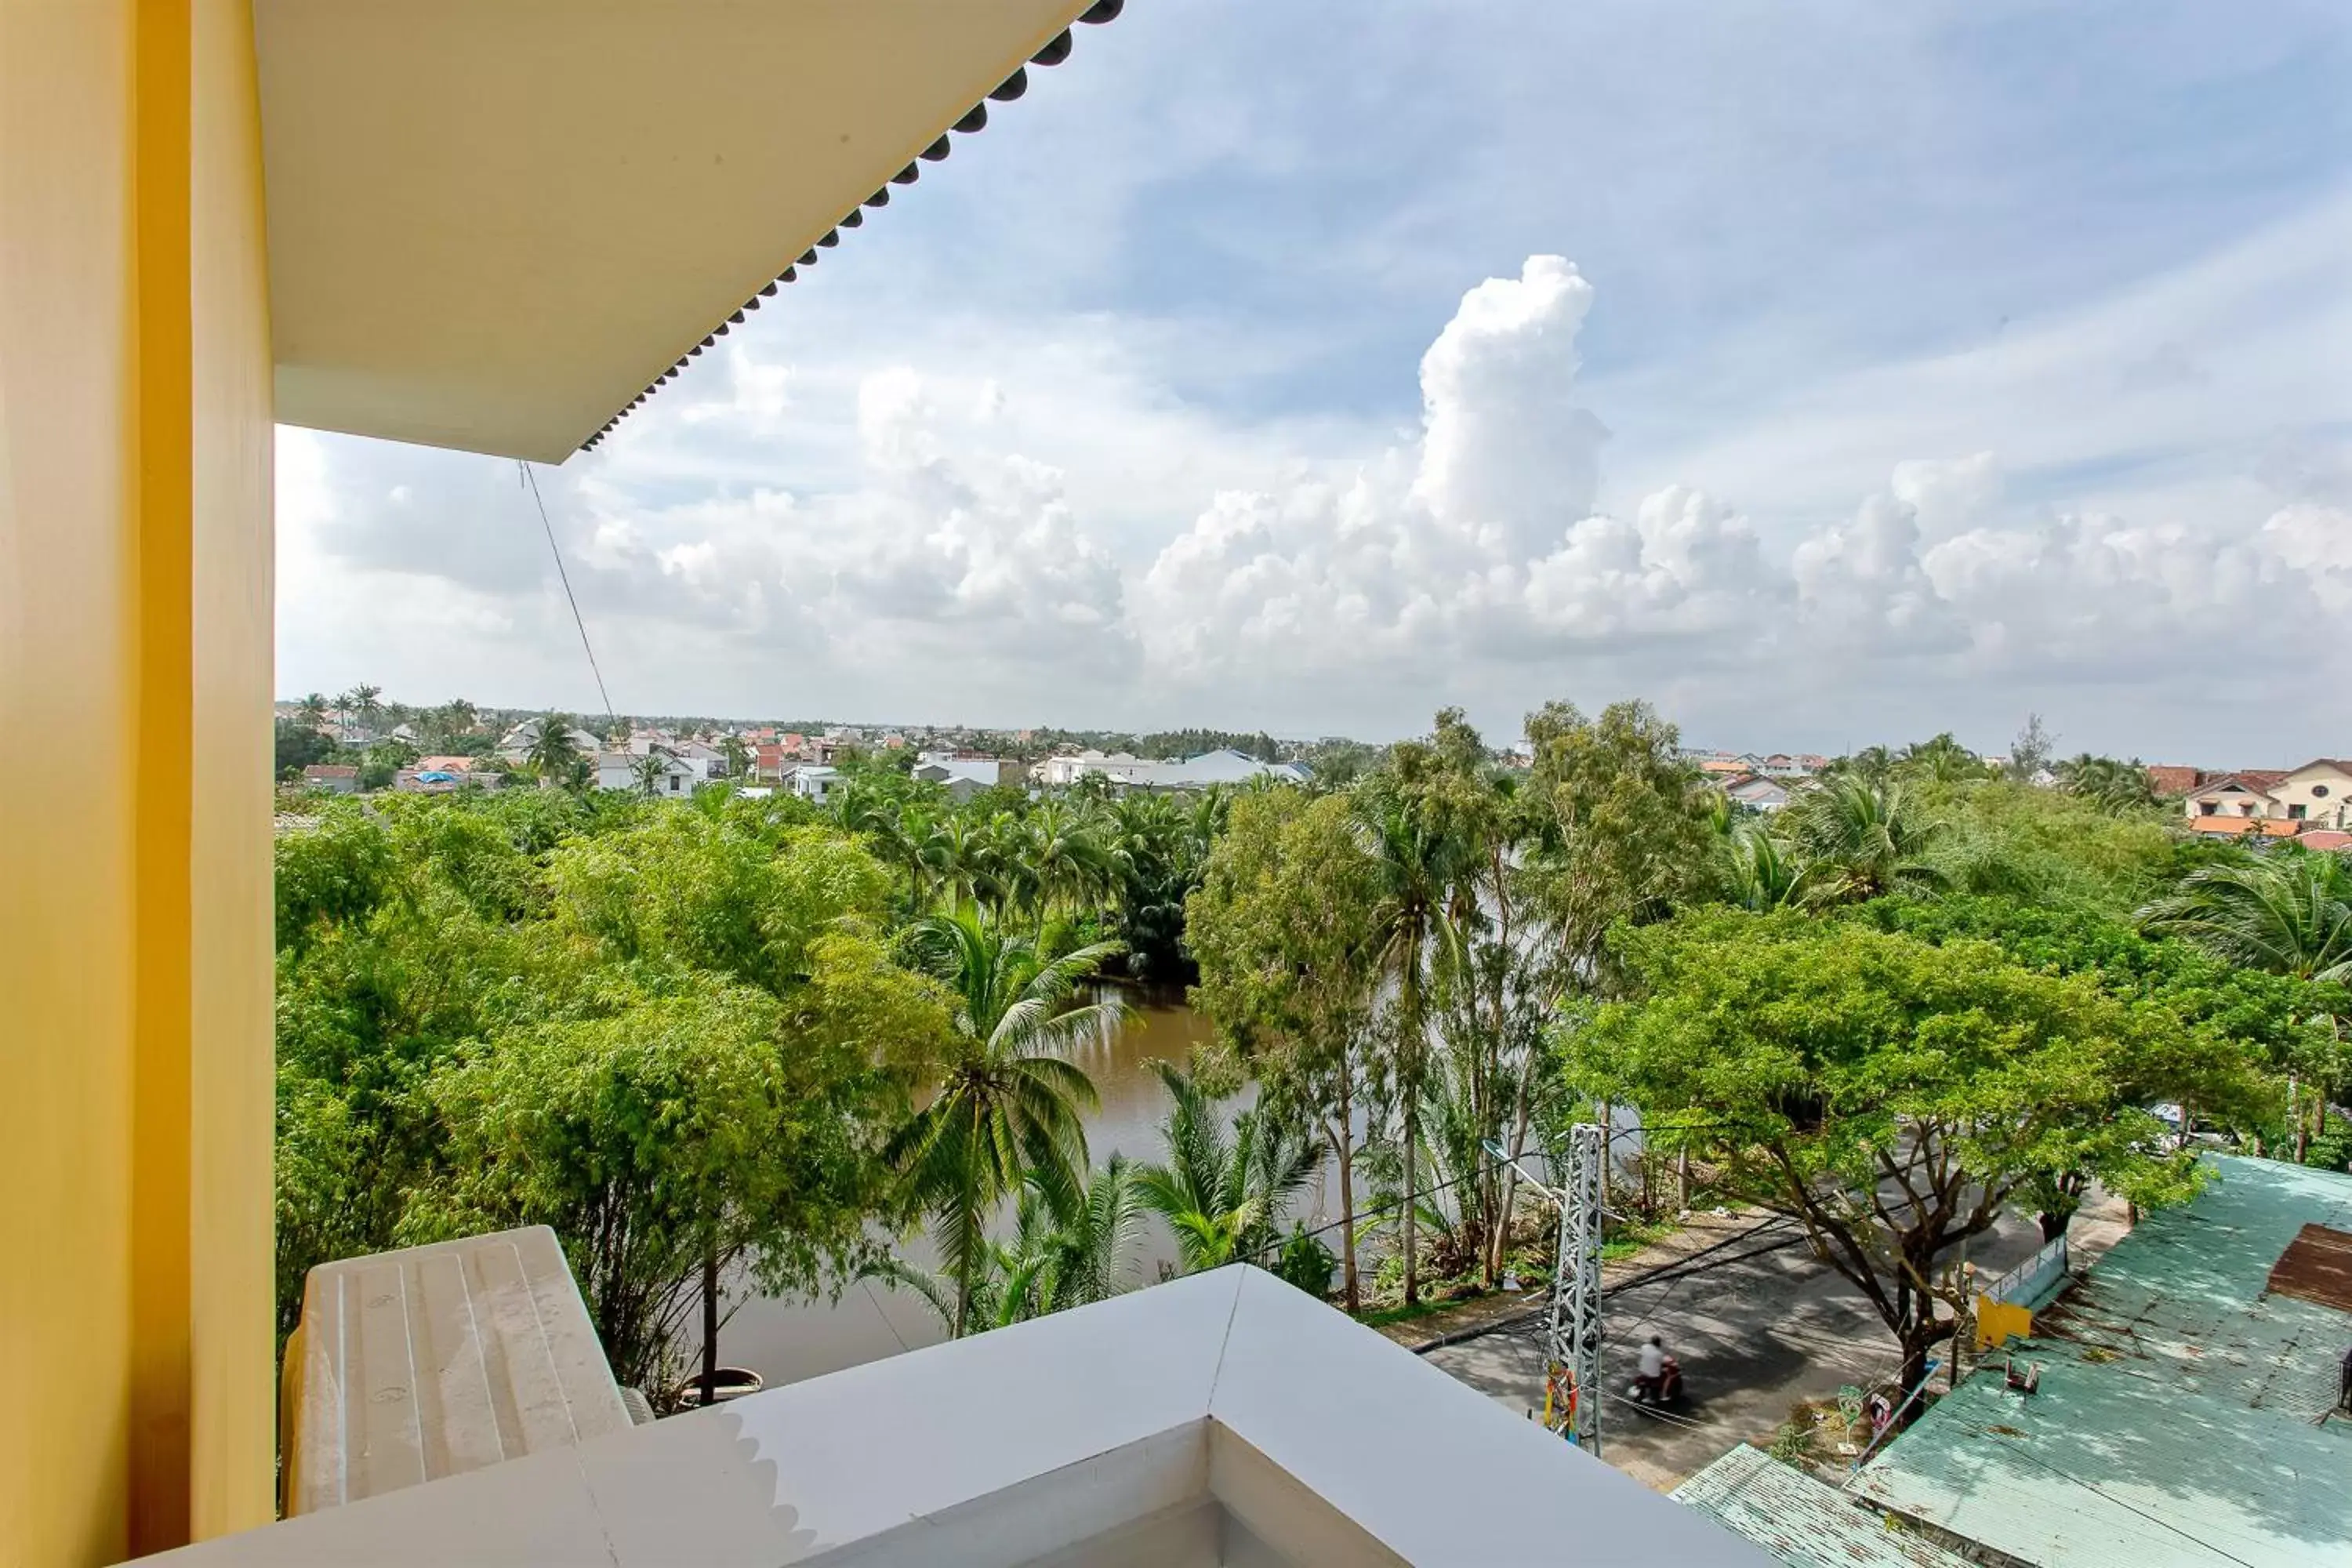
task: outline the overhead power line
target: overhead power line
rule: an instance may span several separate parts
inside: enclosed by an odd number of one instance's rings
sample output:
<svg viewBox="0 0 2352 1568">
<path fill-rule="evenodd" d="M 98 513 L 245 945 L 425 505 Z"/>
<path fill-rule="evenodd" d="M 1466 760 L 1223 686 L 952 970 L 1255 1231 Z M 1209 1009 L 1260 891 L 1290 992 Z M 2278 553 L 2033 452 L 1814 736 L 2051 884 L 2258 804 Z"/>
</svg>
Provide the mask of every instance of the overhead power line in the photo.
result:
<svg viewBox="0 0 2352 1568">
<path fill-rule="evenodd" d="M 617 721 L 578 605 L 552 529 L 548 511 L 530 464 L 518 458 L 519 471 L 535 503 L 559 575 L 607 716 L 608 727 L 615 725 Z"/>
</svg>

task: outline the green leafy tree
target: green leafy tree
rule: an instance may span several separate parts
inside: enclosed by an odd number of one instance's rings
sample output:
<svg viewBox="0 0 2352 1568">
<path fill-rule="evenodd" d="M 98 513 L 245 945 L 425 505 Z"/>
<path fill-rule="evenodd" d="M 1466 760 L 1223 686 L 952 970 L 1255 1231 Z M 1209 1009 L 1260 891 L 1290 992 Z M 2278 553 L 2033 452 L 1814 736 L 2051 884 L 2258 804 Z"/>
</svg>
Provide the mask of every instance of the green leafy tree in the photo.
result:
<svg viewBox="0 0 2352 1568">
<path fill-rule="evenodd" d="M 274 766 L 278 777 L 283 782 L 299 783 L 306 767 L 326 763 L 338 750 L 332 739 L 312 725 L 300 721 L 282 719 L 275 721 Z"/>
<path fill-rule="evenodd" d="M 414 766 L 419 756 L 418 749 L 407 741 L 386 737 L 371 743 L 363 752 L 360 764 L 359 784 L 363 790 L 379 790 L 391 786 L 400 770 Z"/>
<path fill-rule="evenodd" d="M 1631 1101 L 1659 1121 L 1707 1115 L 1697 1134 L 1727 1195 L 1796 1218 L 1817 1253 L 1863 1292 L 1901 1345 L 1906 1387 L 1921 1378 L 1929 1348 L 1951 1328 L 1936 1311 L 1939 1262 L 1958 1242 L 1990 1229 L 2004 1207 L 2042 1177 L 2083 1170 L 2145 1205 L 2177 1200 L 2194 1188 L 2195 1166 L 2188 1155 L 2159 1152 L 2161 1124 L 2131 1102 L 2156 1060 L 2189 1051 L 2183 1023 L 2166 1009 L 2105 995 L 2089 977 L 2036 973 L 2009 961 L 1997 945 L 1964 940 L 1936 945 L 1843 921 L 1710 910 L 1622 935 L 1622 957 L 1647 994 L 1642 1001 L 1607 1005 L 1570 1049 L 1571 1087 L 1584 1094 Z"/>
<path fill-rule="evenodd" d="M 957 1288 L 953 1332 L 965 1332 L 985 1260 L 987 1222 L 1004 1198 L 1033 1182 L 1057 1210 L 1072 1207 L 1087 1163 L 1082 1115 L 1098 1103 L 1092 1080 L 1059 1051 L 1117 1021 L 1117 1000 L 1087 1000 L 1081 987 L 1117 950 L 1113 943 L 1095 943 L 1055 957 L 974 911 L 925 918 L 908 931 L 906 948 L 919 966 L 945 984 L 955 1001 L 954 1040 L 931 1100 L 906 1121 L 890 1143 L 889 1155 L 907 1174 L 917 1202 L 931 1215 L 930 1234 Z"/>
<path fill-rule="evenodd" d="M 886 1201 L 886 1173 L 876 1147 L 893 1094 L 871 1056 L 812 997 L 793 1010 L 755 988 L 699 979 L 600 1017 L 526 1028 L 436 1073 L 429 1091 L 449 1131 L 448 1175 L 403 1221 L 407 1237 L 422 1240 L 486 1226 L 547 1223 L 562 1237 L 606 1352 L 623 1381 L 659 1390 L 674 1385 L 678 1355 L 710 1270 L 745 1267 L 767 1293 L 815 1289 L 825 1273 L 852 1270 L 871 1256 L 865 1223 Z"/>
<path fill-rule="evenodd" d="M 2055 753 L 2055 738 L 2045 726 L 2040 713 L 2030 713 L 2028 720 L 2013 740 L 2005 770 L 2006 776 L 2013 783 L 2030 784 L 2051 764 Z"/>
<path fill-rule="evenodd" d="M 1357 1121 L 1369 1094 L 1375 998 L 1380 973 L 1375 912 L 1381 884 L 1359 832 L 1352 802 L 1345 796 L 1280 791 L 1243 795 L 1233 803 L 1226 828 L 1206 858 L 1200 887 L 1186 900 L 1186 938 L 1201 967 L 1194 1004 L 1215 1026 L 1220 1045 L 1249 1066 L 1260 1080 L 1262 1101 L 1281 1103 L 1316 1122 L 1336 1162 L 1340 1207 L 1341 1267 L 1346 1304 L 1352 1312 L 1361 1305 L 1356 1218 Z"/>
</svg>

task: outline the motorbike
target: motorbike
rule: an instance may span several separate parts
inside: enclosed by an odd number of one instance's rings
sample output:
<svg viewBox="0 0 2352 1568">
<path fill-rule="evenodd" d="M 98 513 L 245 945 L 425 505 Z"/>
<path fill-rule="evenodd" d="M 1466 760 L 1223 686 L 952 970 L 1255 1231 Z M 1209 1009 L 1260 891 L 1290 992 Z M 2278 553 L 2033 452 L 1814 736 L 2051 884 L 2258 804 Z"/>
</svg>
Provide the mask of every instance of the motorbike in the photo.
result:
<svg viewBox="0 0 2352 1568">
<path fill-rule="evenodd" d="M 1669 1353 L 1664 1358 L 1660 1373 L 1654 1377 L 1638 1377 L 1627 1392 L 1634 1404 L 1655 1406 L 1669 1406 L 1680 1404 L 1683 1397 L 1683 1374 L 1677 1359 Z"/>
</svg>

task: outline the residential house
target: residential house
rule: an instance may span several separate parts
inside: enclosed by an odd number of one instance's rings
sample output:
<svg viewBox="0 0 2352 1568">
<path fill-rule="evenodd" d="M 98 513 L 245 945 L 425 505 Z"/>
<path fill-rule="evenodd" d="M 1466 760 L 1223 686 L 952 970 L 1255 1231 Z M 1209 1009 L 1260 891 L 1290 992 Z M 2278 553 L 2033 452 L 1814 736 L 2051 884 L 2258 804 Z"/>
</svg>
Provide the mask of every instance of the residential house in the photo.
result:
<svg viewBox="0 0 2352 1568">
<path fill-rule="evenodd" d="M 2347 804 L 2352 804 L 2352 761 L 2320 757 L 2285 773 L 2269 790 L 2273 816 L 2341 829 L 2347 825 Z"/>
<path fill-rule="evenodd" d="M 941 784 L 951 798 L 961 805 L 981 791 L 1021 780 L 1024 773 L 1019 763 L 970 752 L 924 752 L 911 776 L 918 780 Z"/>
<path fill-rule="evenodd" d="M 1780 811 L 1787 805 L 1790 797 L 1790 786 L 1779 779 L 1755 774 L 1747 774 L 1724 781 L 1720 786 L 1727 796 L 1738 805 L 1756 812 L 1769 813 Z"/>
<path fill-rule="evenodd" d="M 2202 770 L 2192 766 L 2154 764 L 2145 767 L 2152 791 L 2160 798 L 2173 798 L 2184 796 L 2200 786 L 2208 776 Z"/>
<path fill-rule="evenodd" d="M 682 797 L 690 795 L 702 778 L 694 765 L 662 752 L 633 753 L 625 750 L 598 753 L 594 765 L 597 789 L 648 793 L 658 797 Z M 659 759 L 663 768 L 649 792 L 638 770 L 648 755 Z"/>
<path fill-rule="evenodd" d="M 332 794 L 351 795 L 359 793 L 359 770 L 356 766 L 341 764 L 314 764 L 303 768 L 302 774 L 305 785 Z"/>
<path fill-rule="evenodd" d="M 706 780 L 722 776 L 728 772 L 727 756 L 723 749 L 704 740 L 693 739 L 680 741 L 672 751 L 672 754 L 696 767 L 699 778 Z"/>
<path fill-rule="evenodd" d="M 838 771 L 832 766 L 819 763 L 803 763 L 792 768 L 784 781 L 797 795 L 820 805 L 825 805 L 840 785 L 841 780 Z"/>
<path fill-rule="evenodd" d="M 511 763 L 522 763 L 537 743 L 543 721 L 532 719 L 517 723 L 501 739 L 496 750 L 497 754 Z M 575 725 L 567 731 L 574 751 L 584 755 L 593 754 L 604 749 L 604 742 L 600 737 Z"/>
<path fill-rule="evenodd" d="M 2285 775 L 2282 771 L 2249 770 L 2213 775 L 2183 796 L 2184 813 L 2195 826 L 2200 818 L 2266 818 L 2274 815 L 2270 792 Z"/>
</svg>

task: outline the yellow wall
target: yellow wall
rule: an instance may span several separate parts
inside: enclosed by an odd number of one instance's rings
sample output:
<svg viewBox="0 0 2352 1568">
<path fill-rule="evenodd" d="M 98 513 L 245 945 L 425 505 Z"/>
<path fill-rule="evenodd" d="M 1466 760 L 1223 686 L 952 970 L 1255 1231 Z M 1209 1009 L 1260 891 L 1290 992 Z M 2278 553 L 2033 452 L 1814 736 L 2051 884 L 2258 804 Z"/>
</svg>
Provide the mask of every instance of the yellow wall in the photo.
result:
<svg viewBox="0 0 2352 1568">
<path fill-rule="evenodd" d="M 94 1563 L 267 1520 L 270 1498 L 268 770 L 271 614 L 269 370 L 251 21 L 243 0 L 0 0 L 0 730 L 30 753 L 76 759 L 70 769 L 0 768 L 0 1563 Z"/>
</svg>

